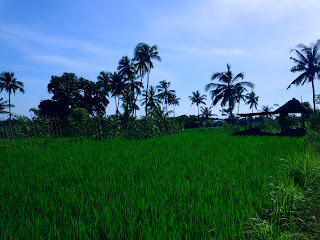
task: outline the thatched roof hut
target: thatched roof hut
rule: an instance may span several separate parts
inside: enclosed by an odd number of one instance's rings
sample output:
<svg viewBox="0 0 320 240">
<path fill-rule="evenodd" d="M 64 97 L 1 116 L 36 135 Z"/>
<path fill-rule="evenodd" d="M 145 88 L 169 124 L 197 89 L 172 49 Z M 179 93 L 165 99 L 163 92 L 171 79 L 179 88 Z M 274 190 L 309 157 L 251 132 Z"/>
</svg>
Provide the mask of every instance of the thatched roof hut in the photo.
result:
<svg viewBox="0 0 320 240">
<path fill-rule="evenodd" d="M 280 107 L 276 110 L 272 112 L 263 112 L 253 113 L 237 114 L 240 116 L 245 117 L 245 129 L 244 133 L 247 133 L 247 126 L 246 122 L 248 116 L 250 123 L 250 129 L 251 129 L 251 121 L 253 116 L 266 115 L 274 114 L 278 114 L 280 115 L 279 120 L 279 122 L 282 128 L 281 135 L 293 135 L 292 132 L 293 130 L 288 128 L 287 124 L 284 120 L 286 116 L 290 113 L 300 113 L 302 114 L 311 113 L 310 110 L 300 103 L 297 99 L 293 98 L 293 99 L 289 101 L 282 106 Z M 303 130 L 305 133 L 305 124 L 304 117 L 303 115 L 302 122 L 303 126 Z M 262 133 L 259 129 L 259 133 Z M 253 129 L 254 130 L 250 130 L 251 131 L 255 130 Z"/>
<path fill-rule="evenodd" d="M 285 115 L 289 113 L 310 113 L 310 111 L 296 99 L 294 97 L 293 99 L 287 102 L 287 103 L 280 107 L 276 110 L 271 113 L 273 114 L 285 114 Z"/>
</svg>

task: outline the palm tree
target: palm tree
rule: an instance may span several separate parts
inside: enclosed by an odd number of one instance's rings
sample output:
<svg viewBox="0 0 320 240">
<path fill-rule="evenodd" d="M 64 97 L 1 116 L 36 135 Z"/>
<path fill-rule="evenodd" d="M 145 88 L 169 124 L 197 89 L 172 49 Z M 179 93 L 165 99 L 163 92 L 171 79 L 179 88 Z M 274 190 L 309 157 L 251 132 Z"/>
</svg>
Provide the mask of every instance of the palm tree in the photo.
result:
<svg viewBox="0 0 320 240">
<path fill-rule="evenodd" d="M 156 93 L 156 89 L 152 86 L 150 86 L 150 88 L 147 93 L 146 90 L 143 90 L 142 93 L 143 99 L 141 99 L 142 103 L 141 104 L 142 106 L 145 105 L 149 108 L 150 111 L 153 111 L 157 105 L 159 107 L 162 102 L 158 95 Z M 146 99 L 149 99 L 148 100 L 147 105 L 146 103 Z M 146 97 L 146 95 L 148 95 L 147 98 Z"/>
<path fill-rule="evenodd" d="M 246 104 L 249 105 L 250 109 L 252 109 L 252 114 L 253 112 L 253 108 L 257 109 L 258 104 L 259 96 L 258 96 L 252 91 L 246 95 L 246 100 L 247 98 Z"/>
<path fill-rule="evenodd" d="M 244 87 L 240 86 L 237 86 L 239 87 L 236 87 L 235 95 L 236 101 L 238 104 L 238 108 L 237 113 L 239 113 L 240 103 L 242 99 L 245 103 L 246 97 L 245 99 L 245 94 L 243 94 L 247 91 Z"/>
<path fill-rule="evenodd" d="M 315 99 L 315 94 L 314 81 L 315 77 L 319 77 L 320 73 L 320 56 L 318 51 L 320 46 L 320 39 L 314 44 L 313 42 L 309 48 L 303 44 L 296 45 L 298 49 L 294 49 L 290 50 L 293 51 L 297 54 L 298 58 L 290 57 L 296 65 L 291 68 L 291 72 L 303 72 L 288 86 L 288 90 L 294 83 L 297 87 L 299 85 L 303 85 L 308 82 L 311 82 L 312 86 L 313 96 L 313 100 L 314 114 L 316 114 Z"/>
<path fill-rule="evenodd" d="M 212 111 L 210 107 L 201 107 L 201 113 L 202 117 L 206 118 L 207 119 L 211 117 L 212 116 L 217 116 L 216 114 L 212 114 Z"/>
<path fill-rule="evenodd" d="M 167 107 L 169 103 L 169 97 L 175 94 L 175 90 L 169 90 L 170 84 L 170 82 L 165 81 L 167 80 L 163 80 L 158 83 L 160 84 L 156 86 L 156 87 L 158 91 L 158 95 L 160 99 L 164 100 L 164 102 L 166 106 L 166 110 L 167 112 Z"/>
<path fill-rule="evenodd" d="M 175 118 L 175 106 L 179 106 L 181 98 L 176 98 L 178 97 L 174 94 L 173 94 L 169 96 L 168 103 L 169 105 L 173 105 L 173 110 L 174 116 Z"/>
<path fill-rule="evenodd" d="M 153 45 L 152 47 L 145 43 L 139 43 L 135 48 L 134 53 L 134 57 L 133 61 L 136 62 L 137 69 L 140 71 L 141 78 L 143 77 L 146 72 L 147 74 L 147 83 L 146 92 L 148 92 L 149 86 L 149 78 L 150 72 L 153 67 L 152 59 L 153 60 L 154 59 L 160 61 L 161 61 L 161 57 L 159 56 L 158 49 L 157 45 Z M 146 94 L 146 101 L 144 102 L 148 102 L 147 97 L 148 99 L 148 94 Z M 148 111 L 146 104 L 145 112 L 146 110 L 146 116 Z"/>
<path fill-rule="evenodd" d="M 210 83 L 205 86 L 205 90 L 208 91 L 211 89 L 210 94 L 213 101 L 211 105 L 216 105 L 220 100 L 222 108 L 228 103 L 229 118 L 230 116 L 230 119 L 233 115 L 232 111 L 234 110 L 235 102 L 240 101 L 238 96 L 237 98 L 237 93 L 241 88 L 241 91 L 246 91 L 246 87 L 254 88 L 254 84 L 250 82 L 246 81 L 236 82 L 240 79 L 244 79 L 244 73 L 241 72 L 234 77 L 231 71 L 231 66 L 227 63 L 227 72 L 217 72 L 212 75 L 211 78 L 212 81 L 218 79 L 221 83 Z"/>
<path fill-rule="evenodd" d="M 0 76 L 0 91 L 1 93 L 4 89 L 9 95 L 9 101 L 8 99 L 9 105 L 9 118 L 11 119 L 12 114 L 11 113 L 11 93 L 16 94 L 14 93 L 18 90 L 22 93 L 26 92 L 25 91 L 23 87 L 24 87 L 24 83 L 20 81 L 17 81 L 17 78 L 14 77 L 14 72 L 2 72 L 2 74 Z"/>
<path fill-rule="evenodd" d="M 111 96 L 115 98 L 116 111 L 116 115 L 118 115 L 119 111 L 119 102 L 120 96 L 123 92 L 125 87 L 125 83 L 122 77 L 116 72 L 115 72 L 111 75 L 110 82 L 110 88 Z M 118 100 L 117 98 L 118 96 Z"/>
<path fill-rule="evenodd" d="M 266 105 L 264 105 L 260 108 L 263 110 L 261 111 L 265 113 L 266 117 L 270 118 L 271 116 L 271 114 L 270 113 L 273 108 Z"/>
<path fill-rule="evenodd" d="M 124 56 L 119 62 L 118 70 L 119 74 L 124 80 L 127 86 L 129 86 L 130 95 L 132 99 L 131 98 L 130 105 L 132 109 L 135 104 L 136 104 L 137 97 L 141 94 L 141 89 L 143 86 L 142 82 L 136 81 L 136 70 L 133 61 L 132 61 L 126 56 Z M 133 116 L 136 111 L 133 111 L 132 114 Z M 136 98 L 135 94 L 137 94 Z M 137 109 L 136 106 L 135 109 Z"/>
<path fill-rule="evenodd" d="M 97 78 L 98 80 L 96 84 L 101 93 L 102 93 L 103 97 L 107 98 L 109 95 L 110 87 L 110 83 L 112 75 L 112 73 L 110 72 L 105 72 L 103 70 Z"/>
<path fill-rule="evenodd" d="M 196 92 L 192 92 L 192 96 L 189 96 L 189 98 L 192 102 L 192 104 L 191 105 L 195 103 L 197 105 L 198 109 L 198 118 L 199 116 L 199 105 L 202 104 L 206 105 L 207 104 L 203 101 L 206 100 L 206 95 L 201 95 L 198 89 Z"/>
</svg>

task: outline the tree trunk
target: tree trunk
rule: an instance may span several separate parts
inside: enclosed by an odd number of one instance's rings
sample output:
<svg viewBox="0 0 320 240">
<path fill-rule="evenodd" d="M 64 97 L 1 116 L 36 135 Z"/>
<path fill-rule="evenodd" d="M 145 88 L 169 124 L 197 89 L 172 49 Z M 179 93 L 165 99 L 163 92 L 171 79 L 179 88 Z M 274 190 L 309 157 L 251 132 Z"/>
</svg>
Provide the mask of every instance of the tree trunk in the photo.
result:
<svg viewBox="0 0 320 240">
<path fill-rule="evenodd" d="M 175 118 L 175 105 L 173 105 L 174 116 Z"/>
<path fill-rule="evenodd" d="M 228 103 L 229 101 L 229 118 L 231 119 L 232 118 L 232 114 L 231 103 L 231 99 L 229 95 L 228 101 L 229 99 Z"/>
<path fill-rule="evenodd" d="M 239 113 L 240 101 L 238 103 L 238 108 L 237 115 Z"/>
<path fill-rule="evenodd" d="M 316 115 L 316 111 L 315 98 L 315 91 L 314 84 L 314 80 L 313 77 L 311 82 L 312 82 L 313 97 L 313 103 L 314 111 L 314 115 Z"/>
<path fill-rule="evenodd" d="M 116 115 L 118 115 L 118 109 L 116 96 L 115 97 L 116 112 Z"/>
<path fill-rule="evenodd" d="M 198 119 L 199 117 L 199 105 L 197 105 L 198 107 Z"/>
<path fill-rule="evenodd" d="M 146 96 L 146 105 L 145 109 L 146 115 L 147 117 L 148 112 L 147 107 L 148 103 L 147 105 L 148 99 L 148 93 L 149 79 L 150 70 L 148 67 L 147 77 L 147 81 Z"/>
<path fill-rule="evenodd" d="M 11 121 L 11 115 L 12 117 L 11 112 L 11 101 L 10 94 L 11 96 L 11 91 L 9 91 L 9 118 Z"/>
</svg>

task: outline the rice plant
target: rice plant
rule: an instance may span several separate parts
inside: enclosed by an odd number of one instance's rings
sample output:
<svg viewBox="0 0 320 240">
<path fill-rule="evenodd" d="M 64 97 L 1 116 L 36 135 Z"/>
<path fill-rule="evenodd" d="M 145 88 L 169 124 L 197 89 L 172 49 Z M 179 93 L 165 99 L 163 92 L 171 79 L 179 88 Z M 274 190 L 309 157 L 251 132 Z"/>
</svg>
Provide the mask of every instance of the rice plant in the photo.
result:
<svg viewBox="0 0 320 240">
<path fill-rule="evenodd" d="M 164 239 L 243 239 L 248 237 L 247 219 L 263 216 L 266 210 L 271 208 L 270 194 L 275 188 L 269 184 L 271 177 L 278 178 L 282 173 L 278 170 L 283 164 L 282 158 L 290 160 L 290 156 L 304 152 L 306 141 L 302 138 L 258 137 L 243 137 L 218 134 L 208 129 L 200 132 L 196 130 L 187 130 L 182 133 L 158 138 L 133 140 L 120 137 L 104 141 L 84 137 L 82 141 L 74 141 L 73 137 L 61 138 L 51 138 L 48 145 L 34 144 L 32 148 L 9 148 L 0 152 L 0 236 L 4 239 Z M 22 143 L 15 139 L 15 145 Z"/>
</svg>

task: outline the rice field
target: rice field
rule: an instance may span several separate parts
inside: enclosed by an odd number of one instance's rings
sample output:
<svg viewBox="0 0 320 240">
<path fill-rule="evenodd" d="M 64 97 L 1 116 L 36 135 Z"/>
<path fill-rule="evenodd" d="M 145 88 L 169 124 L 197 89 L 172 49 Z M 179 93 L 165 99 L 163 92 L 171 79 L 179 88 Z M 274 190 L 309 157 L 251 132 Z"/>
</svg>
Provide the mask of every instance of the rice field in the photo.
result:
<svg viewBox="0 0 320 240">
<path fill-rule="evenodd" d="M 291 156 L 304 152 L 306 142 L 305 138 L 267 137 L 242 137 L 215 133 L 211 130 L 201 131 L 191 130 L 178 134 L 154 139 L 138 140 L 115 139 L 108 141 L 66 138 L 53 139 L 41 145 L 33 138 L 33 144 L 28 145 L 16 139 L 14 144 L 8 140 L 0 140 L 0 239 L 244 239 L 246 228 L 250 217 L 261 216 L 270 203 L 270 182 L 281 173 L 279 166 L 284 162 L 280 159 L 290 160 Z"/>
</svg>

